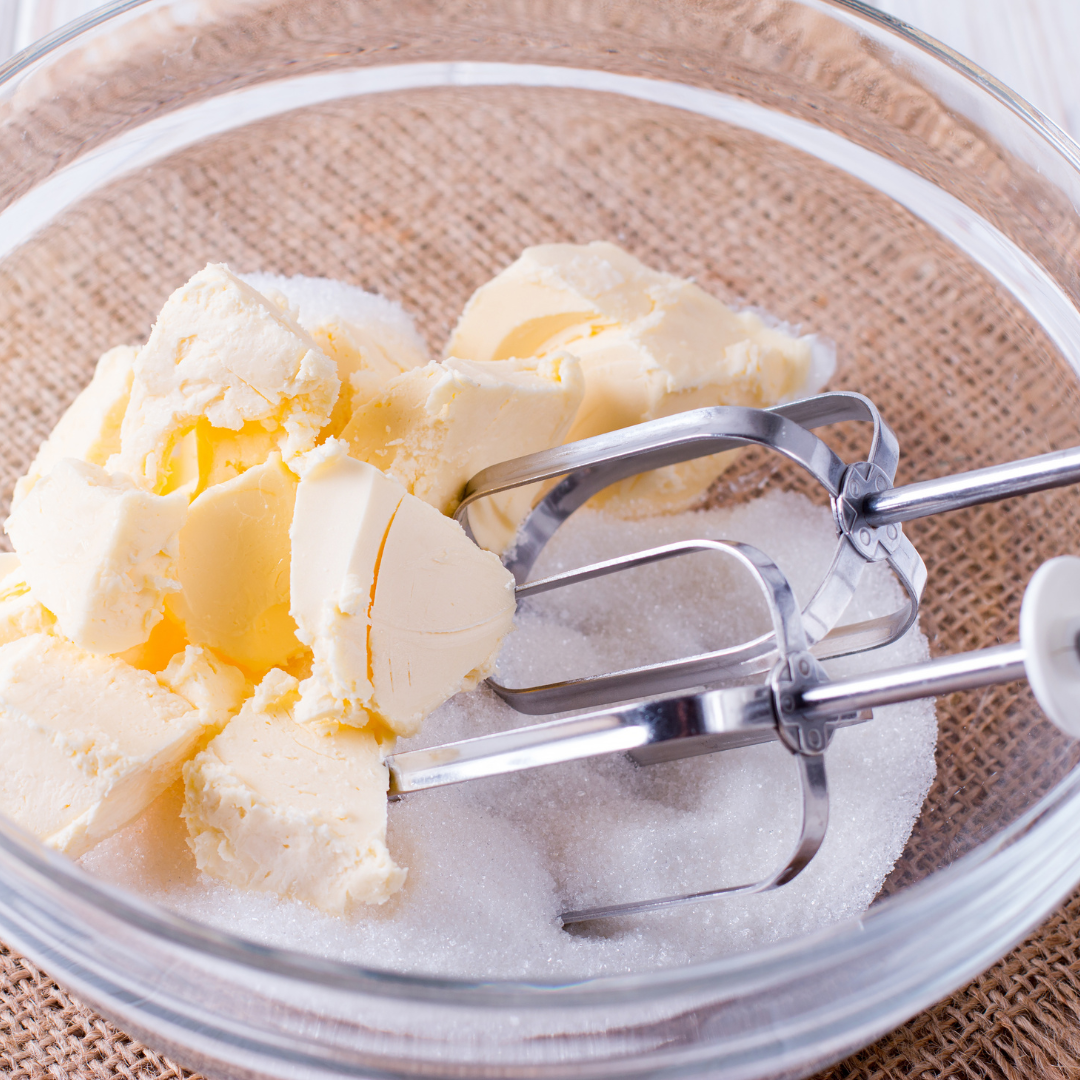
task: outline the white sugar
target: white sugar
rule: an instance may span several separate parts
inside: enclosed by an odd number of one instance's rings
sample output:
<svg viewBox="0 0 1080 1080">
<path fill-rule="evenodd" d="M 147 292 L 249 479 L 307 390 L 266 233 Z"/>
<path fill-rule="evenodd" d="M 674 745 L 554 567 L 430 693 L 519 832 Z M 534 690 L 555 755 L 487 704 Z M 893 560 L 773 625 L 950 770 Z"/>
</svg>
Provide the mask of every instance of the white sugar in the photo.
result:
<svg viewBox="0 0 1080 1080">
<path fill-rule="evenodd" d="M 552 922 L 558 911 L 592 904 L 653 897 L 756 880 L 787 859 L 797 828 L 797 785 L 792 757 L 775 743 L 642 769 L 624 758 L 589 761 L 412 795 L 390 807 L 389 847 L 410 875 L 403 891 L 380 909 L 361 908 L 342 920 L 261 894 L 240 892 L 198 874 L 184 845 L 177 790 L 165 795 L 138 821 L 81 860 L 93 873 L 192 917 L 270 943 L 400 971 L 475 977 L 578 977 L 683 964 L 746 949 L 811 930 L 865 910 L 901 852 L 934 776 L 935 710 L 927 701 L 879 709 L 873 722 L 838 732 L 826 756 L 832 801 L 829 833 L 817 858 L 794 882 L 771 894 L 729 898 L 568 933 Z M 764 630 L 768 622 L 751 579 L 718 556 L 696 555 L 535 598 L 526 605 L 504 650 L 498 677 L 512 686 L 578 675 L 720 647 Z M 552 541 L 536 571 L 541 574 L 680 538 L 701 536 L 745 540 L 770 553 L 805 602 L 830 562 L 834 541 L 829 512 L 796 495 L 774 492 L 741 507 L 629 522 L 581 511 Z M 422 746 L 538 721 L 515 713 L 485 688 L 445 703 L 409 745 Z M 902 593 L 886 568 L 870 565 L 848 619 L 882 614 L 901 603 Z M 925 659 L 926 639 L 916 629 L 891 648 L 828 665 L 833 675 Z"/>
<path fill-rule="evenodd" d="M 420 354 L 426 353 L 426 345 L 416 329 L 412 316 L 399 304 L 383 296 L 334 279 L 307 277 L 300 275 L 288 276 L 257 272 L 239 276 L 257 291 L 265 293 L 278 292 L 297 312 L 297 320 L 305 330 L 314 331 L 322 325 L 343 319 L 361 327 L 375 323 L 395 332 L 405 340 L 410 348 Z"/>
</svg>

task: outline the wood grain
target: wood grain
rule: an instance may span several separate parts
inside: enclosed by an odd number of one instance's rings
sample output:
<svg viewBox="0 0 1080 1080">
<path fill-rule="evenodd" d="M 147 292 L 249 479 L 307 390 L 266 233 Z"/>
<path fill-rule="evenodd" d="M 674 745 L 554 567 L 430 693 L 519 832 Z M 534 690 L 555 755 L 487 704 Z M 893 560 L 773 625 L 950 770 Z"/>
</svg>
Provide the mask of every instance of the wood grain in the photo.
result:
<svg viewBox="0 0 1080 1080">
<path fill-rule="evenodd" d="M 1029 101 L 1074 137 L 1080 137 L 1080 71 L 1075 60 L 1075 43 L 1080 35 L 1080 4 L 1075 0 L 871 0 L 873 6 L 921 29 L 971 59 Z"/>
</svg>

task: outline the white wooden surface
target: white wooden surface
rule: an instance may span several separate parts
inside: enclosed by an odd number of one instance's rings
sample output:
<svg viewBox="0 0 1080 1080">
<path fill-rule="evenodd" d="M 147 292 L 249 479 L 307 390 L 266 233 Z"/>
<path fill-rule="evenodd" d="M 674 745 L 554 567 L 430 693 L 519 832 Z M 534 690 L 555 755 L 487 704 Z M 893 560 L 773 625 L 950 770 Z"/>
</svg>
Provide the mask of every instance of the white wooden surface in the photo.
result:
<svg viewBox="0 0 1080 1080">
<path fill-rule="evenodd" d="M 1030 101 L 1071 134 L 1080 140 L 1080 65 L 1075 56 L 1080 39 L 1080 0 L 868 0 L 881 10 L 913 24 L 973 60 Z M 0 60 L 96 6 L 95 0 L 0 0 Z"/>
<path fill-rule="evenodd" d="M 979 64 L 1050 117 L 1075 138 L 1080 139 L 1080 68 L 1076 54 L 1080 38 L 1080 0 L 867 0 L 877 8 L 918 27 Z"/>
</svg>

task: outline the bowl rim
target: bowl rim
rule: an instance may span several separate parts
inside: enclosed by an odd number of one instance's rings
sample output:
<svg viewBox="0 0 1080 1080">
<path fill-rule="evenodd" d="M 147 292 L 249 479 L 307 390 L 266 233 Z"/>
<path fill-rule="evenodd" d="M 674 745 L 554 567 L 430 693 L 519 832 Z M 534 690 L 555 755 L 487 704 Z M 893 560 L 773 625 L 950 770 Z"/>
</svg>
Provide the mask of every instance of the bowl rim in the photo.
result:
<svg viewBox="0 0 1080 1080">
<path fill-rule="evenodd" d="M 552 980 L 467 979 L 402 973 L 267 945 L 168 911 L 138 896 L 97 880 L 73 861 L 49 849 L 8 819 L 0 817 L 0 852 L 14 859 L 32 879 L 78 896 L 81 901 L 145 933 L 203 955 L 323 988 L 500 1009 L 596 1004 L 668 996 L 723 987 L 728 993 L 768 980 L 769 973 L 782 971 L 786 978 L 815 971 L 825 958 L 833 965 L 847 952 L 863 952 L 869 944 L 902 935 L 905 927 L 924 922 L 926 914 L 978 895 L 997 876 L 992 862 L 1008 849 L 1020 860 L 1036 849 L 1037 825 L 1080 797 L 1080 769 L 1078 765 L 1010 825 L 943 869 L 856 915 L 812 932 L 746 952 L 686 965 L 635 973 Z M 963 76 L 1010 110 L 1080 174 L 1080 146 L 1051 119 L 974 62 L 924 32 L 859 0 L 800 0 L 804 5 L 842 16 L 855 25 L 865 19 Z M 167 5 L 173 0 L 116 0 L 60 27 L 0 64 L 0 92 L 27 70 L 98 27 L 141 9 Z M 1073 880 L 1045 898 L 1019 931 L 1014 924 L 1000 955 L 1052 909 L 1080 875 L 1080 857 Z M 961 983 L 955 979 L 948 988 L 933 983 L 923 995 L 907 995 L 907 1016 Z M 962 971 L 967 978 L 981 970 L 970 965 Z M 891 1009 L 894 1020 L 903 1011 L 904 1005 Z"/>
</svg>

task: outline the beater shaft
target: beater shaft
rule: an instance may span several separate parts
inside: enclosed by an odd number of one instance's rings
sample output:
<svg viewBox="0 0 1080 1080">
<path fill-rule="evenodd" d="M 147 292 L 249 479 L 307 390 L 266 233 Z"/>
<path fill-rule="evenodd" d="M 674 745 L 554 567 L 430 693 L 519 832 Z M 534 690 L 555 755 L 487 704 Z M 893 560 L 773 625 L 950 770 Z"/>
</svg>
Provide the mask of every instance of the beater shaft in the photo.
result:
<svg viewBox="0 0 1080 1080">
<path fill-rule="evenodd" d="M 1022 644 L 1018 642 L 939 658 L 922 663 L 880 671 L 820 685 L 807 690 L 800 696 L 799 707 L 808 716 L 831 717 L 839 710 L 849 711 L 937 696 L 1026 678 L 1025 651 Z"/>
<path fill-rule="evenodd" d="M 1080 482 L 1080 446 L 945 477 L 908 484 L 868 496 L 862 507 L 862 517 L 869 526 L 878 527 L 912 520 L 944 512 L 1027 494 Z"/>
<path fill-rule="evenodd" d="M 388 758 L 391 796 L 591 757 L 627 751 L 640 764 L 650 764 L 777 740 L 779 735 L 769 686 L 761 685 L 713 691 L 600 711 L 421 750 L 402 752 Z M 826 718 L 834 728 L 870 720 L 872 707 L 946 694 L 1025 678 L 1024 648 L 1019 642 L 941 658 L 813 686 L 801 693 L 794 707 L 806 717 Z"/>
</svg>

